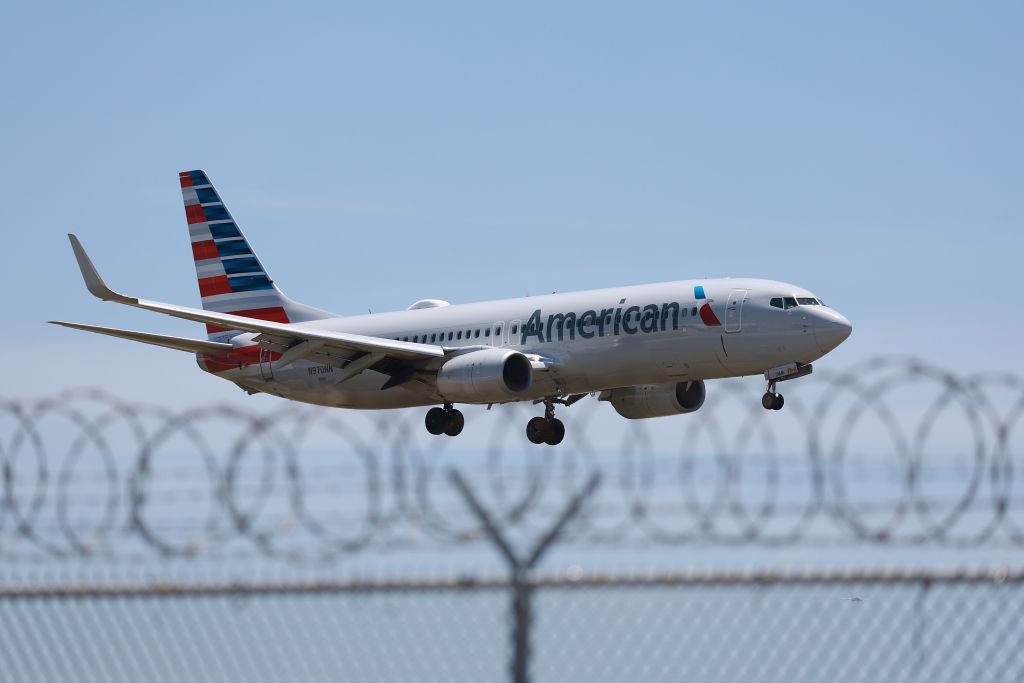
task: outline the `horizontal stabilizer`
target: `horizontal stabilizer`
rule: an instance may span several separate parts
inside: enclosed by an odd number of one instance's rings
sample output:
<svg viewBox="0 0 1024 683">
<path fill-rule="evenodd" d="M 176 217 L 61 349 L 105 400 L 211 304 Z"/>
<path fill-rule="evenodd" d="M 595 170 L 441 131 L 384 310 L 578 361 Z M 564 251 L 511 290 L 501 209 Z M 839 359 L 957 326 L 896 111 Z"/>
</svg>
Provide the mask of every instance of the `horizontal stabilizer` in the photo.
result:
<svg viewBox="0 0 1024 683">
<path fill-rule="evenodd" d="M 229 352 L 234 348 L 231 344 L 214 342 L 134 331 L 62 321 L 49 321 L 50 323 L 70 328 L 93 332 L 183 351 L 195 353 L 214 354 L 221 354 Z"/>
</svg>

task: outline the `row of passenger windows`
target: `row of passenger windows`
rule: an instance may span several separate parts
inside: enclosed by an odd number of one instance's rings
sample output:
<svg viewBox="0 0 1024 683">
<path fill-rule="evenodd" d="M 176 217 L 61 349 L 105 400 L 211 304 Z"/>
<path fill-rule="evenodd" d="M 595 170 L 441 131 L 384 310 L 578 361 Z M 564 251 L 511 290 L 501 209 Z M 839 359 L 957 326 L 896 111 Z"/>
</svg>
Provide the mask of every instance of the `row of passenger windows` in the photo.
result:
<svg viewBox="0 0 1024 683">
<path fill-rule="evenodd" d="M 448 341 L 468 339 L 490 338 L 491 334 L 491 328 L 475 329 L 452 331 L 436 333 L 398 337 L 392 338 L 397 341 L 411 341 L 415 343 L 434 343 Z M 494 337 L 500 337 L 502 330 L 502 325 L 497 325 L 494 330 Z M 514 336 L 518 331 L 518 324 L 514 324 L 511 328 L 511 332 Z"/>
<path fill-rule="evenodd" d="M 452 331 L 436 333 L 426 333 L 419 335 L 393 337 L 392 340 L 419 343 L 437 343 L 446 341 L 477 339 L 482 337 L 486 339 L 491 337 L 491 328 L 475 329 Z M 698 307 L 692 307 L 692 309 L 682 308 L 679 315 L 684 318 L 689 314 L 696 317 L 698 313 Z M 513 323 L 509 331 L 513 340 L 519 332 L 519 323 Z M 493 332 L 495 338 L 500 338 L 504 326 L 497 324 Z M 612 325 L 613 316 L 609 314 L 606 318 L 606 325 Z M 640 313 L 634 314 L 629 318 L 639 319 Z M 772 299 L 772 304 L 774 307 L 776 299 Z"/>
<path fill-rule="evenodd" d="M 823 305 L 820 301 L 812 297 L 775 297 L 770 300 L 770 306 L 786 310 L 798 305 L 811 306 Z"/>
</svg>

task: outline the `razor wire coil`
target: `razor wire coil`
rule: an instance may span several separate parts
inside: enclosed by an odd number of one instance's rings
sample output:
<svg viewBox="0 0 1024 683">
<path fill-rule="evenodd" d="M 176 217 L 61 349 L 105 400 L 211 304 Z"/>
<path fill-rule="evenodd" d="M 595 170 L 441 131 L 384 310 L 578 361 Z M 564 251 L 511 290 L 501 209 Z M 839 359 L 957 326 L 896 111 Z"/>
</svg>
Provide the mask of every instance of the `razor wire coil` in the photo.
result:
<svg viewBox="0 0 1024 683">
<path fill-rule="evenodd" d="M 479 420 L 492 422 L 476 475 L 490 507 L 505 526 L 525 528 L 596 468 L 605 476 L 601 496 L 566 532 L 567 538 L 580 543 L 620 543 L 629 538 L 659 544 L 701 542 L 779 546 L 806 542 L 827 527 L 838 539 L 877 544 L 896 543 L 970 547 L 998 539 L 1014 546 L 1024 545 L 1024 521 L 1017 519 L 1014 479 L 1020 475 L 1011 447 L 1024 414 L 1024 379 L 1011 373 L 962 376 L 911 358 L 876 358 L 841 373 L 816 372 L 817 400 L 787 400 L 785 425 L 762 409 L 748 383 L 713 382 L 706 407 L 656 430 L 648 421 L 621 421 L 611 443 L 595 431 L 612 409 L 587 400 L 561 413 L 571 417 L 571 441 L 556 449 L 527 445 L 521 433 L 529 407 L 513 404 Z M 459 441 L 428 436 L 421 427 L 422 411 L 389 411 L 355 417 L 352 412 L 287 406 L 265 415 L 224 405 L 175 409 L 129 403 L 101 390 L 78 390 L 41 400 L 0 399 L 0 562 L 30 549 L 52 557 L 115 557 L 128 544 L 158 557 L 190 558 L 230 544 L 240 544 L 264 556 L 298 562 L 330 562 L 367 549 L 413 542 L 417 537 L 458 545 L 482 538 L 479 525 L 450 494 L 440 473 Z M 872 420 L 881 427 L 870 434 L 889 440 L 882 456 L 891 473 L 883 482 L 897 493 L 889 499 L 857 500 L 859 456 L 851 444 Z M 928 492 L 945 465 L 931 453 L 954 419 L 960 420 L 957 471 L 947 477 L 943 497 Z M 928 388 L 912 421 L 889 397 L 912 384 Z M 727 399 L 740 407 L 728 414 L 716 406 Z M 330 449 L 307 445 L 317 433 Z M 56 440 L 51 422 L 62 424 L 63 437 Z"/>
</svg>

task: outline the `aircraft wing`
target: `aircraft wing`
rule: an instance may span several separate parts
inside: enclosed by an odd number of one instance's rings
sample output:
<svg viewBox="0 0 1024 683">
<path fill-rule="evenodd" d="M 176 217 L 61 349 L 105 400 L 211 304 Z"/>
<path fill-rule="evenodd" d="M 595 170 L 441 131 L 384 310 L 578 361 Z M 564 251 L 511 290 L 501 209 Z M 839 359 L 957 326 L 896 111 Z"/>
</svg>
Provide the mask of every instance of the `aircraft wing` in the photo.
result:
<svg viewBox="0 0 1024 683">
<path fill-rule="evenodd" d="M 188 352 L 211 354 L 222 354 L 234 350 L 233 344 L 155 334 L 62 321 L 49 321 L 50 323 L 70 328 L 93 332 Z"/>
<path fill-rule="evenodd" d="M 281 323 L 157 302 L 128 296 L 111 290 L 101 277 L 76 236 L 68 234 L 87 289 L 98 298 L 157 312 L 175 317 L 258 334 L 257 340 L 295 349 L 288 362 L 313 354 L 350 359 L 353 355 L 364 354 L 379 360 L 387 357 L 409 361 L 441 358 L 446 354 L 441 346 L 399 341 L 377 337 L 318 329 L 299 323 Z"/>
</svg>

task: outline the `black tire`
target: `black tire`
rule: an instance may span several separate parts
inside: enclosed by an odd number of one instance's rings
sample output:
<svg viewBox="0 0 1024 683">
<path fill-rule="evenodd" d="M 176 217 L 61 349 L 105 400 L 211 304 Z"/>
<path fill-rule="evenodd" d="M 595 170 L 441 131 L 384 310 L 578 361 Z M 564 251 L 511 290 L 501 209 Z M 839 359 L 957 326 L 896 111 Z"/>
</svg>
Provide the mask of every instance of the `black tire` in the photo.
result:
<svg viewBox="0 0 1024 683">
<path fill-rule="evenodd" d="M 776 394 L 775 399 L 774 406 L 773 404 L 772 409 L 777 411 L 782 409 L 784 405 L 784 397 L 780 394 Z"/>
<path fill-rule="evenodd" d="M 538 416 L 531 419 L 528 423 L 526 429 L 527 438 L 532 443 L 537 444 L 541 444 L 545 442 L 549 430 L 548 421 L 542 417 Z"/>
<path fill-rule="evenodd" d="M 429 410 L 426 414 L 425 421 L 425 425 L 428 432 L 434 435 L 439 435 L 445 432 L 449 420 L 448 415 L 442 408 L 434 407 Z"/>
<path fill-rule="evenodd" d="M 762 398 L 762 405 L 766 410 L 770 410 L 774 409 L 775 401 L 775 394 L 770 393 L 766 392 Z"/>
<path fill-rule="evenodd" d="M 448 422 L 443 432 L 448 436 L 453 437 L 459 435 L 462 431 L 465 423 L 464 416 L 459 410 L 452 410 L 448 415 Z"/>
<path fill-rule="evenodd" d="M 545 439 L 545 443 L 552 446 L 558 445 L 564 439 L 565 433 L 565 428 L 563 423 L 561 420 L 553 418 L 548 424 L 548 433 Z"/>
</svg>

